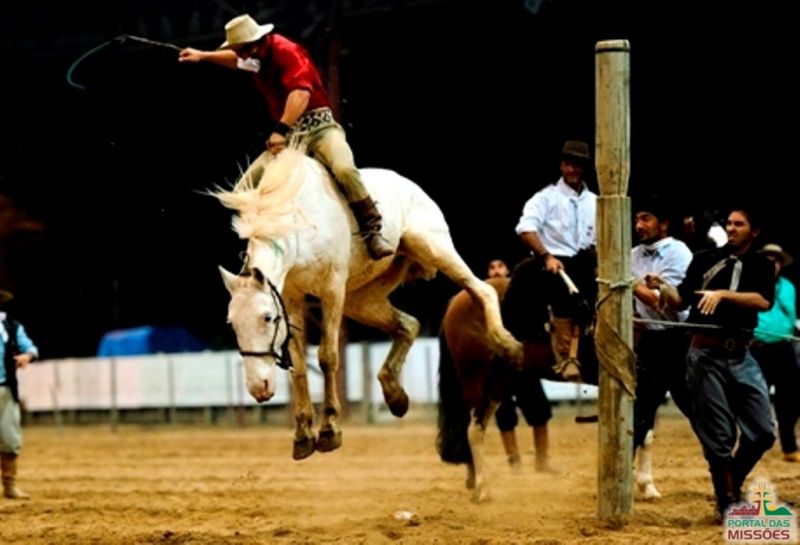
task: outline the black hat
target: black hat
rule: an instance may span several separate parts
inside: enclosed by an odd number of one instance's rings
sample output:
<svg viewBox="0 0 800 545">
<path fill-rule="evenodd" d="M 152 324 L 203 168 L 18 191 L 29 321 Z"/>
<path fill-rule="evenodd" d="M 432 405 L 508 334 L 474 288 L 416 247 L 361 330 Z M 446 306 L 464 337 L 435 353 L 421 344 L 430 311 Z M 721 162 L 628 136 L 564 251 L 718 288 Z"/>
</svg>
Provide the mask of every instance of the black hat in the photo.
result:
<svg viewBox="0 0 800 545">
<path fill-rule="evenodd" d="M 578 159 L 584 162 L 587 162 L 591 159 L 588 144 L 582 141 L 570 140 L 565 142 L 561 152 L 563 158 L 568 159 Z"/>
</svg>

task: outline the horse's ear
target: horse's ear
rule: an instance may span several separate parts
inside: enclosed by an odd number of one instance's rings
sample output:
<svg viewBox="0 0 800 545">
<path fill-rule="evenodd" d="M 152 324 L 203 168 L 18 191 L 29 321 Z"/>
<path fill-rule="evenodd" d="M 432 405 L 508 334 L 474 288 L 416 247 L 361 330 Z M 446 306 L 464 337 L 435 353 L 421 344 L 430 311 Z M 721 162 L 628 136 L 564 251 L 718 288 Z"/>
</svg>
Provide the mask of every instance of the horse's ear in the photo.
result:
<svg viewBox="0 0 800 545">
<path fill-rule="evenodd" d="M 219 270 L 221 274 L 224 284 L 227 289 L 231 294 L 237 285 L 237 279 L 238 277 L 234 274 L 228 271 L 221 266 L 219 266 Z"/>
<path fill-rule="evenodd" d="M 255 267 L 251 270 L 253 270 L 253 274 L 256 281 L 262 286 L 265 284 L 265 277 L 261 270 L 259 268 Z"/>
</svg>

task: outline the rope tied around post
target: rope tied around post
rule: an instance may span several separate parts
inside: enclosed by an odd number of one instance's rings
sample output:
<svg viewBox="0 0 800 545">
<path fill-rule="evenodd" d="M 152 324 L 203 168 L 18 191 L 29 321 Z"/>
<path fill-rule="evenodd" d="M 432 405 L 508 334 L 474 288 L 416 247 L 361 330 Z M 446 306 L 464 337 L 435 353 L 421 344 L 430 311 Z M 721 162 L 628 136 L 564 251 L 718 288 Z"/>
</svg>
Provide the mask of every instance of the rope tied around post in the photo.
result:
<svg viewBox="0 0 800 545">
<path fill-rule="evenodd" d="M 596 303 L 597 315 L 597 322 L 595 330 L 595 344 L 598 360 L 607 373 L 620 383 L 628 394 L 635 399 L 636 371 L 635 373 L 636 356 L 631 347 L 625 342 L 617 329 L 600 316 L 599 308 L 608 301 L 612 295 L 622 292 L 623 296 L 631 289 L 635 279 L 613 281 L 600 278 L 596 278 L 597 283 L 607 286 L 608 292 Z"/>
</svg>

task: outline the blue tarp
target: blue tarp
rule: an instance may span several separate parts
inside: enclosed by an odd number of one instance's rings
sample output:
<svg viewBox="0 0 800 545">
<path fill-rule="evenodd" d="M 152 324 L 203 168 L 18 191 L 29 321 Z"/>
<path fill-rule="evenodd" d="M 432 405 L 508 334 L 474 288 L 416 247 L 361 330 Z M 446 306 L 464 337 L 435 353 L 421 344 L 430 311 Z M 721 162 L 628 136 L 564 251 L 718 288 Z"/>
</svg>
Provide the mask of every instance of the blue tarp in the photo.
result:
<svg viewBox="0 0 800 545">
<path fill-rule="evenodd" d="M 105 334 L 101 340 L 98 349 L 98 357 L 125 356 L 165 353 L 196 352 L 207 350 L 207 346 L 183 327 L 166 327 L 144 326 L 136 328 L 112 331 Z"/>
</svg>

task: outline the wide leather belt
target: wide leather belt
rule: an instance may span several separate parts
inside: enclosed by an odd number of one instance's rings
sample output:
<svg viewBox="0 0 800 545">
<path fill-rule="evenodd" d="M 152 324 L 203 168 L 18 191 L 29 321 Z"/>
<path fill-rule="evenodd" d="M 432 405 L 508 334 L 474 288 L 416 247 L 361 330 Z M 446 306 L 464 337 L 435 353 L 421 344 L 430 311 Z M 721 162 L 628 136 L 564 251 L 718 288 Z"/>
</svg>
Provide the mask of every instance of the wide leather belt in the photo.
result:
<svg viewBox="0 0 800 545">
<path fill-rule="evenodd" d="M 696 333 L 692 335 L 691 346 L 697 349 L 709 349 L 716 352 L 734 356 L 742 356 L 746 352 L 749 343 L 749 339 L 733 337 L 717 337 Z"/>
<path fill-rule="evenodd" d="M 302 115 L 292 127 L 292 132 L 296 134 L 303 134 L 310 133 L 318 129 L 333 125 L 336 123 L 330 108 L 324 107 L 308 111 Z"/>
</svg>

